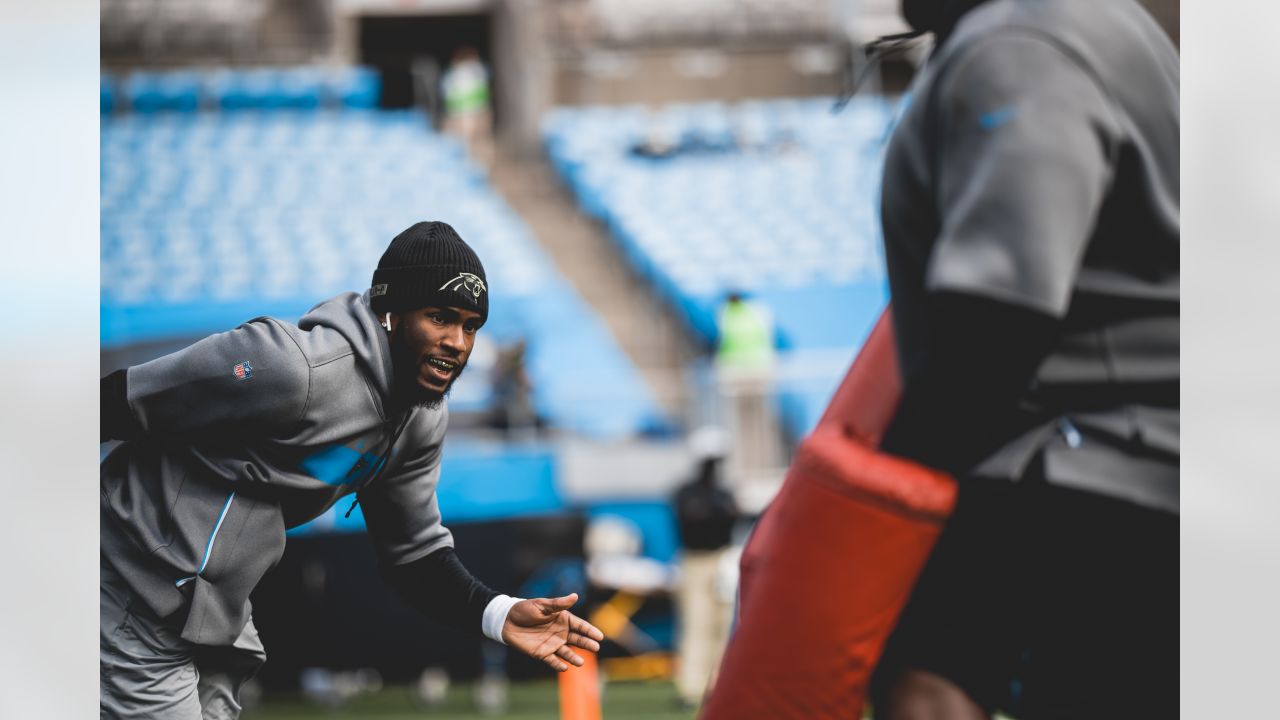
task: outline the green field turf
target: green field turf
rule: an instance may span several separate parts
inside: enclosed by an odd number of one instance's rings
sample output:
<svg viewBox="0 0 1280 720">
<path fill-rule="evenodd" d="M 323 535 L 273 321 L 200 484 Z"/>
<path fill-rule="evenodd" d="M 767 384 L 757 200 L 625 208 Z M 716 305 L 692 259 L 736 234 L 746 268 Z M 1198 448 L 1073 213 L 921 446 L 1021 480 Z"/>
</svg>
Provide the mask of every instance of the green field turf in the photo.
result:
<svg viewBox="0 0 1280 720">
<path fill-rule="evenodd" d="M 389 687 L 378 693 L 355 698 L 342 707 L 332 708 L 316 705 L 296 695 L 267 695 L 256 708 L 246 710 L 241 717 L 245 720 L 290 720 L 303 718 L 401 720 L 467 720 L 499 717 L 526 720 L 559 720 L 557 685 L 552 681 L 514 683 L 510 686 L 508 711 L 500 715 L 485 715 L 473 704 L 470 685 L 455 685 L 450 688 L 444 703 L 431 708 L 423 708 L 414 703 L 407 687 Z M 614 682 L 606 685 L 603 696 L 603 715 L 606 720 L 694 720 L 695 712 L 677 709 L 675 686 L 669 682 L 653 681 L 649 682 Z"/>
<path fill-rule="evenodd" d="M 296 695 L 267 695 L 257 707 L 244 710 L 242 720 L 295 720 L 319 718 L 326 720 L 471 720 L 499 718 L 514 718 L 522 720 L 559 720 L 557 687 L 554 681 L 513 683 L 509 689 L 509 706 L 506 713 L 495 715 L 481 713 L 474 705 L 471 685 L 452 685 L 442 704 L 427 709 L 414 703 L 408 687 L 389 687 L 378 693 L 359 697 L 340 707 L 332 708 L 312 703 Z M 677 709 L 675 685 L 667 681 L 639 681 L 635 682 L 613 682 L 606 685 L 602 703 L 604 720 L 695 720 L 696 712 Z M 1007 716 L 997 713 L 994 720 L 1010 720 Z"/>
</svg>

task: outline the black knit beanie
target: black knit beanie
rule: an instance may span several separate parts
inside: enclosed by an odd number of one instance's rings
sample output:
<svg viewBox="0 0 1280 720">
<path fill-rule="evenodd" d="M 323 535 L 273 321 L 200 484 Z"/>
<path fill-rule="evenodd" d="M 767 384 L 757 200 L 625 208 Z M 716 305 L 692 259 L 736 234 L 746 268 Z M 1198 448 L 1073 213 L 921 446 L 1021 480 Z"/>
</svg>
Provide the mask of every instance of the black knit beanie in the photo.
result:
<svg viewBox="0 0 1280 720">
<path fill-rule="evenodd" d="M 419 222 L 395 237 L 382 256 L 374 273 L 370 292 L 372 309 L 378 315 L 388 312 L 401 312 L 429 306 L 460 307 L 480 313 L 482 323 L 488 316 L 488 290 L 483 267 L 474 251 L 463 241 L 451 226 L 442 221 Z"/>
</svg>

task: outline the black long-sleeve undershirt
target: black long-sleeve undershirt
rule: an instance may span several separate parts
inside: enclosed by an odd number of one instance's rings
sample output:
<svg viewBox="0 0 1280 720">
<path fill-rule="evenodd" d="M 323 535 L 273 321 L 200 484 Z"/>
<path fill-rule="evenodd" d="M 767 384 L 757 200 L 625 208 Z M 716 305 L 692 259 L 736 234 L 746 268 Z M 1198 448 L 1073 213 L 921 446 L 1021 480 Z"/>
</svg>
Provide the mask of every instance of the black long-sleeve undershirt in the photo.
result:
<svg viewBox="0 0 1280 720">
<path fill-rule="evenodd" d="M 903 398 L 882 443 L 881 449 L 960 476 L 1018 434 L 1026 420 L 1017 410 L 1039 366 L 1051 350 L 1061 330 L 1061 321 L 1044 314 L 977 296 L 940 291 L 927 297 L 925 315 L 928 324 L 927 351 L 922 361 L 915 363 L 903 381 Z"/>
<path fill-rule="evenodd" d="M 396 589 L 408 604 L 435 620 L 479 634 L 485 608 L 498 593 L 484 585 L 465 568 L 452 547 L 444 547 L 419 560 L 399 565 L 383 565 L 383 574 L 389 584 Z"/>
</svg>

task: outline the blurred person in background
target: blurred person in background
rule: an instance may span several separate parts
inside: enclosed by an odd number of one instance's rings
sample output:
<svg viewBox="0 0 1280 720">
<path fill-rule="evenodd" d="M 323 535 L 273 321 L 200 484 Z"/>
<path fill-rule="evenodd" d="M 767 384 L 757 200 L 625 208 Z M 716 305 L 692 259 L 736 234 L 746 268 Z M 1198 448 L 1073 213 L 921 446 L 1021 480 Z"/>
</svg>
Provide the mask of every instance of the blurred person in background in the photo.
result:
<svg viewBox="0 0 1280 720">
<path fill-rule="evenodd" d="M 492 384 L 492 404 L 489 421 L 490 426 L 504 431 L 509 438 L 534 436 L 541 423 L 533 403 L 533 383 L 526 368 L 527 343 L 524 339 L 520 339 L 499 349 L 491 374 Z"/>
<path fill-rule="evenodd" d="M 715 365 L 718 384 L 727 417 L 733 456 L 729 462 L 734 484 L 744 482 L 747 477 L 774 470 L 781 463 L 781 436 L 771 404 L 772 377 L 775 359 L 775 334 L 772 316 L 767 307 L 750 300 L 741 292 L 736 290 L 728 293 L 717 315 L 718 336 L 715 353 Z"/>
<path fill-rule="evenodd" d="M 717 324 L 719 335 L 716 351 L 716 363 L 718 368 L 731 373 L 763 375 L 771 371 L 774 360 L 774 336 L 773 321 L 768 309 L 748 300 L 744 294 L 738 291 L 728 293 L 718 313 Z"/>
<path fill-rule="evenodd" d="M 583 662 L 572 647 L 598 651 L 601 632 L 569 612 L 577 596 L 529 600 L 499 595 L 470 574 L 455 555 L 451 532 L 442 525 L 436 495 L 447 416 L 445 397 L 464 368 L 489 309 L 483 265 L 468 245 L 444 222 L 416 223 L 393 240 L 374 271 L 372 287 L 362 295 L 347 293 L 317 305 L 295 325 L 263 316 L 167 356 L 110 374 L 101 381 L 101 439 L 124 441 L 101 463 L 101 712 L 103 717 L 234 718 L 240 714 L 239 690 L 266 659 L 251 617 L 249 594 L 284 552 L 285 530 L 320 516 L 349 494 L 356 496 L 346 513 L 360 506 L 387 580 L 410 604 L 435 618 L 517 648 L 560 672 Z"/>
<path fill-rule="evenodd" d="M 733 597 L 719 581 L 724 557 L 731 544 L 733 530 L 738 514 L 733 495 L 725 488 L 721 472 L 727 448 L 725 432 L 718 427 L 703 427 L 690 436 L 690 445 L 697 463 L 693 477 L 679 487 L 673 499 L 681 549 L 677 606 L 679 628 L 677 686 L 680 703 L 687 708 L 697 707 L 712 683 L 727 641 L 733 613 Z"/>
<path fill-rule="evenodd" d="M 469 46 L 462 46 L 454 54 L 441 80 L 445 105 L 445 131 L 456 136 L 463 142 L 471 159 L 487 171 L 492 167 L 494 159 L 489 73 L 475 49 Z"/>
<path fill-rule="evenodd" d="M 916 30 L 935 33 L 936 49 L 912 87 L 911 99 L 886 151 L 881 208 L 894 323 L 905 393 L 882 448 L 954 474 L 961 484 L 958 504 L 891 637 L 873 683 L 873 705 L 880 718 L 986 718 L 998 709 L 1017 717 L 1178 717 L 1179 297 L 1179 58 L 1167 35 L 1133 0 L 903 0 L 903 15 Z"/>
</svg>

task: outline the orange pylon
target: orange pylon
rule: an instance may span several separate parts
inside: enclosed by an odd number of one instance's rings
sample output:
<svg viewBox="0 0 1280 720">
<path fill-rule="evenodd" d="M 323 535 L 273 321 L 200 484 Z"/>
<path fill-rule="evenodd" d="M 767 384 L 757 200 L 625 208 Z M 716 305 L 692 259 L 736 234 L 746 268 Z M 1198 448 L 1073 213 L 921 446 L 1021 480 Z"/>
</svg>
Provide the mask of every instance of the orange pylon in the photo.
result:
<svg viewBox="0 0 1280 720">
<path fill-rule="evenodd" d="M 558 674 L 558 683 L 561 720 L 602 720 L 598 663 L 595 653 L 575 648 L 575 652 L 585 660 L 584 665 L 580 667 L 571 667 L 566 671 Z"/>
</svg>

